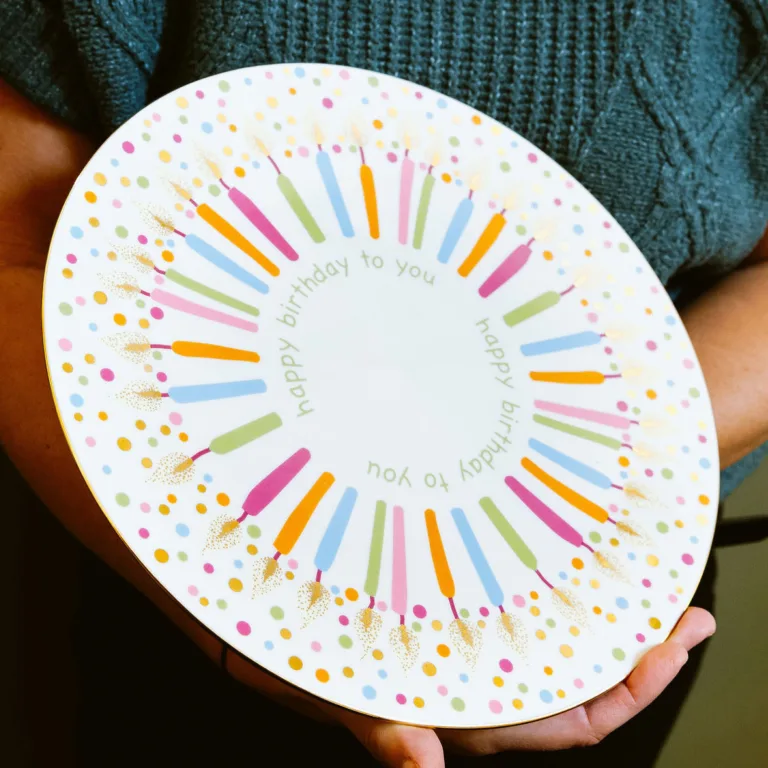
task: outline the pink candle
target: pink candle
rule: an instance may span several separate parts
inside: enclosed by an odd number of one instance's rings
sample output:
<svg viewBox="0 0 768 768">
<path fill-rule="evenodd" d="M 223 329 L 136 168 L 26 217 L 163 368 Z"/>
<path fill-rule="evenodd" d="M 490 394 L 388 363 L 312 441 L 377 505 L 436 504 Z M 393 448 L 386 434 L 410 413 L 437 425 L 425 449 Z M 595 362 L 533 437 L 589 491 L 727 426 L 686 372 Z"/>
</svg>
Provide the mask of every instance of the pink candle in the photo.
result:
<svg viewBox="0 0 768 768">
<path fill-rule="evenodd" d="M 489 296 L 497 290 L 522 269 L 529 259 L 532 252 L 530 246 L 533 241 L 533 237 L 527 243 L 520 245 L 510 254 L 505 259 L 490 275 L 480 287 L 479 292 L 480 296 L 484 298 Z"/>
<path fill-rule="evenodd" d="M 397 506 L 393 508 L 393 560 L 391 605 L 393 610 L 402 617 L 407 613 L 407 588 L 405 543 L 404 512 L 402 507 Z"/>
<path fill-rule="evenodd" d="M 408 241 L 409 217 L 412 189 L 414 176 L 415 166 L 414 162 L 408 157 L 409 150 L 406 148 L 401 170 L 400 187 L 399 210 L 399 242 L 405 245 Z"/>
<path fill-rule="evenodd" d="M 299 259 L 298 254 L 256 204 L 246 195 L 234 186 L 228 189 L 228 197 L 259 231 L 288 259 L 294 261 Z"/>
<path fill-rule="evenodd" d="M 258 324 L 204 306 L 175 295 L 161 289 L 154 289 L 149 295 L 157 303 L 204 319 L 253 332 L 258 330 Z"/>
<path fill-rule="evenodd" d="M 569 417 L 601 424 L 607 426 L 620 429 L 629 429 L 635 422 L 623 416 L 608 413 L 589 409 L 544 401 L 538 400 L 534 400 L 534 406 L 541 410 Z"/>
</svg>

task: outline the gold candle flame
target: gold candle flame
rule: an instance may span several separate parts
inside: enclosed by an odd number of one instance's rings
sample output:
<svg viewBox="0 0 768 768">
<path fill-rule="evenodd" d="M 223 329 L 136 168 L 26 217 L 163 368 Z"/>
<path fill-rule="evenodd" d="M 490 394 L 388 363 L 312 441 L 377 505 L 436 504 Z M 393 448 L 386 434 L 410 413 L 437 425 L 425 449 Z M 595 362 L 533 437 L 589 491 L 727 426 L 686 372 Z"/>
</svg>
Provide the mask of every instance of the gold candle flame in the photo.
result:
<svg viewBox="0 0 768 768">
<path fill-rule="evenodd" d="M 362 658 L 366 655 L 374 645 L 382 627 L 383 621 L 380 614 L 370 607 L 366 607 L 358 612 L 355 617 L 354 623 L 356 633 L 363 647 Z"/>
<path fill-rule="evenodd" d="M 469 184 L 469 188 L 473 193 L 479 190 L 482 182 L 482 178 L 480 174 L 474 174 L 470 179 Z"/>
<path fill-rule="evenodd" d="M 279 586 L 282 580 L 283 571 L 277 561 L 272 557 L 262 557 L 257 560 L 254 568 L 252 596 L 256 597 L 264 595 L 270 592 Z"/>
<path fill-rule="evenodd" d="M 625 571 L 616 558 L 609 554 L 598 550 L 593 553 L 593 559 L 598 570 L 610 578 L 622 582 L 629 583 L 629 578 Z"/>
<path fill-rule="evenodd" d="M 302 625 L 304 629 L 313 621 L 319 618 L 326 613 L 331 602 L 330 593 L 324 585 L 316 580 L 312 580 L 303 583 L 300 587 L 297 595 L 299 608 L 302 613 Z"/>
<path fill-rule="evenodd" d="M 588 615 L 583 605 L 570 590 L 555 587 L 552 591 L 552 601 L 555 608 L 566 618 L 582 626 L 586 626 L 588 621 Z"/>
<path fill-rule="evenodd" d="M 419 644 L 418 639 L 415 633 L 403 624 L 399 624 L 391 629 L 389 637 L 390 644 L 404 671 L 408 671 L 417 661 L 419 654 Z"/>
<path fill-rule="evenodd" d="M 412 148 L 411 139 L 410 134 L 406 132 L 404 135 L 404 143 L 406 150 L 410 151 Z"/>
<path fill-rule="evenodd" d="M 179 452 L 175 452 L 165 456 L 156 463 L 155 470 L 150 478 L 151 481 L 171 485 L 180 485 L 193 479 L 194 475 L 194 463 L 189 456 Z"/>
<path fill-rule="evenodd" d="M 315 141 L 315 143 L 319 145 L 323 144 L 324 140 L 324 135 L 320 128 L 318 124 L 314 124 L 313 128 L 313 132 Z"/>
<path fill-rule="evenodd" d="M 528 639 L 526 630 L 524 624 L 520 618 L 507 612 L 500 614 L 497 620 L 497 631 L 500 638 L 503 642 L 517 652 L 520 656 L 525 656 L 528 648 Z"/>
<path fill-rule="evenodd" d="M 242 532 L 240 524 L 236 519 L 228 515 L 224 514 L 219 516 L 213 520 L 209 529 L 204 550 L 221 550 L 228 549 L 240 543 Z"/>
<path fill-rule="evenodd" d="M 205 162 L 209 169 L 216 179 L 222 179 L 222 173 L 220 167 L 212 160 L 206 158 Z"/>
<path fill-rule="evenodd" d="M 268 156 L 270 155 L 270 153 L 264 142 L 258 137 L 255 137 L 255 142 L 258 149 L 263 155 Z"/>
<path fill-rule="evenodd" d="M 122 400 L 128 405 L 142 411 L 151 412 L 155 412 L 159 410 L 162 404 L 162 394 L 158 386 L 154 382 L 138 381 L 130 383 L 126 386 L 118 393 L 117 397 Z"/>
<path fill-rule="evenodd" d="M 353 123 L 351 129 L 353 135 L 358 146 L 363 146 L 365 142 L 363 136 L 358 127 L 357 124 Z"/>
<path fill-rule="evenodd" d="M 177 194 L 187 201 L 191 201 L 192 197 L 191 193 L 184 188 L 174 182 L 170 182 L 171 186 L 173 187 Z"/>
<path fill-rule="evenodd" d="M 440 154 L 436 151 L 432 154 L 431 163 L 432 166 L 436 166 L 439 164 L 440 160 Z"/>
<path fill-rule="evenodd" d="M 474 667 L 476 663 L 482 648 L 482 635 L 477 627 L 461 619 L 454 619 L 449 626 L 449 637 L 451 642 L 470 667 Z"/>
<path fill-rule="evenodd" d="M 103 343 L 123 358 L 134 363 L 142 363 L 149 359 L 149 355 L 151 351 L 150 340 L 143 335 L 133 332 L 124 332 L 101 338 Z"/>
</svg>

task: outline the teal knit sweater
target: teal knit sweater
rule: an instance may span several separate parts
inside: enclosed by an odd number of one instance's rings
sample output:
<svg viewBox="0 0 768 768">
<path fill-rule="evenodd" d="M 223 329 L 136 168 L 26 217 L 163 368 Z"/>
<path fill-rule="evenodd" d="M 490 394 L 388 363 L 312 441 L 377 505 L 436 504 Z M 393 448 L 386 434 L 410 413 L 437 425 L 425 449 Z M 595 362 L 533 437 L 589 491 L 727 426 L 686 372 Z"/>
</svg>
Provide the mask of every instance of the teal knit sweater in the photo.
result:
<svg viewBox="0 0 768 768">
<path fill-rule="evenodd" d="M 189 81 L 239 67 L 276 62 L 321 61 L 371 69 L 412 80 L 452 96 L 506 124 L 539 146 L 582 182 L 619 220 L 674 296 L 686 297 L 736 266 L 759 240 L 768 221 L 768 1 L 758 0 L 0 0 L 0 76 L 30 98 L 80 129 L 102 138 L 154 98 Z M 727 494 L 760 458 L 766 447 L 723 474 L 723 494 Z"/>
</svg>

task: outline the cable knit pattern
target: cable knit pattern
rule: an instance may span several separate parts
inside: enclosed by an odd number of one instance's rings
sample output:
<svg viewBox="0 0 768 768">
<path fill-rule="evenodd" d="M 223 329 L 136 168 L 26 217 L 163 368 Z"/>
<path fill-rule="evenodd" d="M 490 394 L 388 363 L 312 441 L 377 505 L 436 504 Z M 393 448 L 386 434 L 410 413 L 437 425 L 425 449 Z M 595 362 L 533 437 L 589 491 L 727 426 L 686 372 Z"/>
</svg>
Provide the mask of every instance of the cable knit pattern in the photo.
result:
<svg viewBox="0 0 768 768">
<path fill-rule="evenodd" d="M 1 0 L 0 75 L 31 98 L 74 125 L 102 138 L 152 99 L 191 80 L 248 65 L 281 62 L 318 61 L 372 69 L 418 82 L 469 104 L 525 135 L 583 182 L 619 220 L 671 290 L 703 284 L 733 268 L 754 246 L 768 222 L 768 2 L 762 0 L 365 0 Z M 724 476 L 724 491 L 728 493 L 738 472 Z"/>
</svg>

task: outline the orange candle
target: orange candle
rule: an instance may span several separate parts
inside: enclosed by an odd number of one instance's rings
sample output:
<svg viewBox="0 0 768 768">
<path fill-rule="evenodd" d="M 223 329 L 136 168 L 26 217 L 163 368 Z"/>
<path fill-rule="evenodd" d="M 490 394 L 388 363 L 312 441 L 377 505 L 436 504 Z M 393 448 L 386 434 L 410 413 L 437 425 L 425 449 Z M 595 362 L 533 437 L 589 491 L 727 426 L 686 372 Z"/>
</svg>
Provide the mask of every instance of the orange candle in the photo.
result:
<svg viewBox="0 0 768 768">
<path fill-rule="evenodd" d="M 467 277 L 485 255 L 497 239 L 499 235 L 507 223 L 503 213 L 496 213 L 491 218 L 469 254 L 458 268 L 458 273 L 463 277 Z"/>
<path fill-rule="evenodd" d="M 258 353 L 252 351 L 205 343 L 186 341 L 174 341 L 171 346 L 172 351 L 181 356 L 200 358 L 214 359 L 251 362 L 256 363 L 261 359 Z"/>
<path fill-rule="evenodd" d="M 274 541 L 275 550 L 284 555 L 288 555 L 304 530 L 321 500 L 334 482 L 336 478 L 330 473 L 326 472 L 321 475 L 289 516 Z"/>
<path fill-rule="evenodd" d="M 606 377 L 602 373 L 595 371 L 577 371 L 555 372 L 538 372 L 532 371 L 528 374 L 533 381 L 566 384 L 591 384 L 591 385 L 603 383 Z"/>
<path fill-rule="evenodd" d="M 438 525 L 435 512 L 428 508 L 425 512 L 425 519 L 430 549 L 434 568 L 440 590 L 445 597 L 451 599 L 455 596 L 455 586 L 447 559 Z"/>
</svg>

